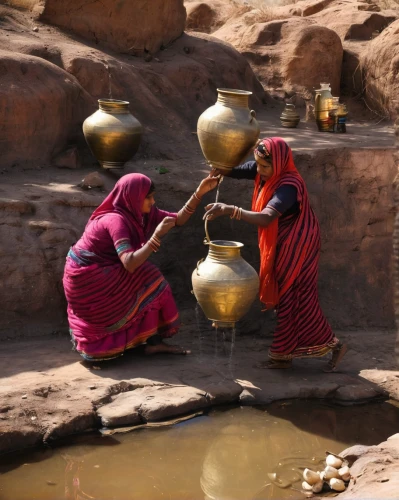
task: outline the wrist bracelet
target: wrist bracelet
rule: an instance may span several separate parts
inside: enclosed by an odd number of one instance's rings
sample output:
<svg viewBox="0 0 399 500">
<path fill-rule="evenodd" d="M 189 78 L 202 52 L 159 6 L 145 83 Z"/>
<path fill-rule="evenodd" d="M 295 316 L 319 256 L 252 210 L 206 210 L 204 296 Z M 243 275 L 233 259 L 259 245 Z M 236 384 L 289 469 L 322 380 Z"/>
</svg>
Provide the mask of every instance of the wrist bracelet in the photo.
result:
<svg viewBox="0 0 399 500">
<path fill-rule="evenodd" d="M 234 206 L 234 208 L 233 212 L 230 216 L 231 219 L 241 220 L 242 216 L 242 208 L 241 208 Z"/>
<path fill-rule="evenodd" d="M 195 209 L 191 207 L 188 204 L 184 205 L 184 206 L 182 210 L 190 215 L 192 215 L 195 211 Z"/>
<path fill-rule="evenodd" d="M 156 236 L 155 238 L 154 235 L 148 240 L 148 243 L 150 246 L 152 250 L 152 251 L 156 253 L 160 248 L 160 241 Z"/>
<path fill-rule="evenodd" d="M 193 194 L 194 198 L 198 201 L 199 201 L 200 203 L 201 199 L 197 194 L 197 191 L 196 190 Z"/>
</svg>

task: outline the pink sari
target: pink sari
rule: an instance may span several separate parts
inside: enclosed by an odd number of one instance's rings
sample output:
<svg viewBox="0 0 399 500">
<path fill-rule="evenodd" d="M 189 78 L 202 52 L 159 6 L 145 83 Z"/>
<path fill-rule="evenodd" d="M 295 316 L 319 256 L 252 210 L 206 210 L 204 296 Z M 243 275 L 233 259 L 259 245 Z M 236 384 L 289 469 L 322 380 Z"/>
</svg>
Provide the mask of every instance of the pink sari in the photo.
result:
<svg viewBox="0 0 399 500">
<path fill-rule="evenodd" d="M 149 214 L 143 217 L 141 210 L 142 205 L 151 185 L 150 179 L 142 174 L 128 174 L 120 179 L 113 190 L 104 201 L 93 213 L 80 240 L 69 251 L 66 262 L 63 281 L 65 293 L 68 303 L 68 319 L 73 342 L 78 352 L 87 360 L 104 360 L 119 356 L 126 350 L 146 342 L 151 336 L 158 334 L 163 338 L 170 337 L 177 332 L 180 324 L 178 312 L 170 287 L 156 266 L 147 261 L 132 273 L 125 269 L 120 259 L 125 253 L 138 250 L 148 241 L 156 227 L 166 216 L 176 217 L 176 214 L 160 210 L 154 206 Z"/>
</svg>

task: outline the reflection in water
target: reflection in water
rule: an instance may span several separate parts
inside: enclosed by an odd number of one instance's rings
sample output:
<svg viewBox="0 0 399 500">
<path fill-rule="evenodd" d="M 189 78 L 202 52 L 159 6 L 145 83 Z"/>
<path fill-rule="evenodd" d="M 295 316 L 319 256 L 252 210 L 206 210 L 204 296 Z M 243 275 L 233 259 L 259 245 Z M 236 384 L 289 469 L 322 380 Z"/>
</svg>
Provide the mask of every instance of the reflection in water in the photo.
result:
<svg viewBox="0 0 399 500">
<path fill-rule="evenodd" d="M 278 402 L 265 408 L 239 408 L 212 412 L 208 415 L 167 428 L 138 431 L 110 438 L 83 437 L 77 444 L 54 449 L 52 453 L 41 450 L 14 458 L 7 456 L 0 465 L 0 500 L 226 500 L 300 499 L 304 497 L 300 490 L 302 470 L 306 467 L 319 470 L 327 449 L 337 454 L 347 446 L 357 443 L 377 444 L 396 432 L 399 409 L 389 404 L 344 408 L 335 408 L 319 402 L 288 401 L 284 403 Z"/>
</svg>

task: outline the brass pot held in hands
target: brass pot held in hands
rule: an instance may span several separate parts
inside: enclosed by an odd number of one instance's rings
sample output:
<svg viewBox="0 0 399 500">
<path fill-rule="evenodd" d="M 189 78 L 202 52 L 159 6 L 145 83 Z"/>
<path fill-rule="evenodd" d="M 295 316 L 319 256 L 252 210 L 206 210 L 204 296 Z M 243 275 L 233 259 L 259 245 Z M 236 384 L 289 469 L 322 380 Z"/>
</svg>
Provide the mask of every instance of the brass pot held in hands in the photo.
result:
<svg viewBox="0 0 399 500">
<path fill-rule="evenodd" d="M 212 166 L 218 169 L 227 171 L 239 165 L 255 145 L 259 137 L 260 131 L 255 112 L 248 109 L 248 100 L 252 92 L 233 89 L 218 89 L 218 98 L 216 104 L 206 110 L 199 118 L 197 128 L 198 137 L 204 156 Z"/>
<path fill-rule="evenodd" d="M 123 168 L 124 164 L 131 159 L 133 155 L 137 152 L 140 142 L 142 133 L 142 127 L 140 123 L 129 111 L 129 102 L 125 101 L 110 99 L 99 99 L 99 109 L 94 114 L 87 118 L 83 124 L 83 130 L 86 141 L 91 151 L 94 156 L 104 168 Z"/>
<path fill-rule="evenodd" d="M 251 265 L 246 262 L 241 256 L 240 251 L 244 245 L 238 242 L 222 240 L 209 241 L 206 221 L 205 226 L 207 237 L 205 244 L 209 245 L 209 253 L 205 260 L 201 260 L 192 274 L 192 282 L 194 295 L 208 319 L 213 320 L 219 327 L 231 327 L 246 314 L 257 295 L 259 290 L 259 280 L 258 275 Z"/>
</svg>

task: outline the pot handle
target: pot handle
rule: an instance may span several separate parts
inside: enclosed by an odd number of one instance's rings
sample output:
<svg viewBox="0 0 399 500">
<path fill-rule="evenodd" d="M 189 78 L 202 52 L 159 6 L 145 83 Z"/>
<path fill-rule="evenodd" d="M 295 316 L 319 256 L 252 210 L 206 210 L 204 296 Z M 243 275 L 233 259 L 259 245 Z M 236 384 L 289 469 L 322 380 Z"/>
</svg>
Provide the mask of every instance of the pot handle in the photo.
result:
<svg viewBox="0 0 399 500">
<path fill-rule="evenodd" d="M 253 119 L 256 118 L 256 114 L 255 110 L 251 110 L 250 112 L 251 118 L 249 122 L 250 123 L 252 123 Z"/>
<path fill-rule="evenodd" d="M 209 236 L 208 227 L 208 219 L 205 219 L 205 232 L 206 236 L 203 242 L 205 245 L 209 245 L 211 241 Z"/>
<path fill-rule="evenodd" d="M 199 275 L 199 265 L 206 259 L 202 258 L 197 262 L 196 270 L 198 277 Z"/>
</svg>

